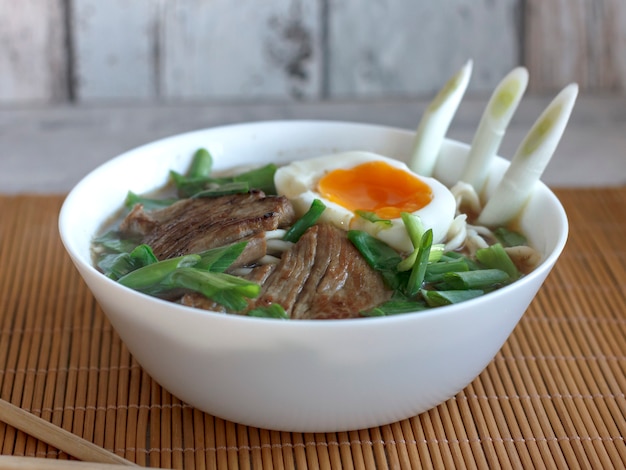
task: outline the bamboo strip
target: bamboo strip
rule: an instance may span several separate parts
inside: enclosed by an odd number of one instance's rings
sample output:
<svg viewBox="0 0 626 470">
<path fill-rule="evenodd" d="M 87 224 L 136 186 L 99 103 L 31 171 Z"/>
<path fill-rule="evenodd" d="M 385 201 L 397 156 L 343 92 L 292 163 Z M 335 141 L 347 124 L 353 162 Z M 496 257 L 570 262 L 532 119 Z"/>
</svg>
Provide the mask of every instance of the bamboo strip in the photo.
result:
<svg viewBox="0 0 626 470">
<path fill-rule="evenodd" d="M 172 402 L 171 415 L 171 420 L 170 435 L 172 451 L 172 468 L 182 468 L 184 463 L 184 451 L 183 430 L 184 428 L 182 412 L 183 407 L 181 401 L 176 397 L 170 394 L 171 404 Z"/>
<path fill-rule="evenodd" d="M 48 310 L 48 303 L 55 298 L 54 293 L 59 291 L 54 284 L 59 281 L 57 276 L 42 276 L 41 283 L 36 291 L 38 295 L 34 296 L 36 313 L 34 317 L 43 319 L 43 326 L 35 327 L 33 333 L 33 346 L 29 354 L 30 358 L 26 378 L 26 384 L 21 405 L 24 409 L 29 410 L 36 415 L 40 415 L 43 406 L 45 385 L 45 374 L 50 356 L 51 336 L 50 332 L 53 331 L 54 317 Z M 56 246 L 57 238 L 50 233 L 49 224 L 42 224 L 41 239 L 42 249 L 44 256 L 42 265 L 54 267 L 60 251 Z M 37 449 L 42 448 L 42 454 L 47 454 L 45 446 L 32 436 L 25 435 L 23 451 L 18 450 L 19 443 L 22 439 L 17 440 L 14 447 L 16 455 L 37 456 Z M 46 201 L 47 207 L 56 207 L 56 204 L 49 206 L 51 201 Z"/>
<path fill-rule="evenodd" d="M 292 438 L 292 434 L 288 432 L 283 432 L 279 433 L 276 433 L 276 442 L 271 444 L 278 449 L 282 449 L 282 456 L 284 468 L 287 470 L 295 468 L 295 458 Z"/>
<path fill-rule="evenodd" d="M 61 428 L 52 425 L 48 422 L 31 414 L 3 400 L 0 403 L 0 419 L 4 422 L 9 424 L 37 438 L 49 443 L 59 449 L 82 460 L 90 462 L 110 463 L 124 465 L 135 465 L 121 457 L 95 445 Z"/>
<path fill-rule="evenodd" d="M 307 450 L 304 444 L 304 435 L 301 433 L 294 433 L 292 437 L 294 445 L 294 453 L 296 465 L 296 468 L 316 468 L 311 464 L 310 466 L 307 457 Z"/>
<path fill-rule="evenodd" d="M 459 426 L 462 426 L 467 435 L 469 447 L 468 454 L 465 458 L 465 466 L 469 467 L 473 465 L 479 468 L 488 468 L 488 461 L 486 456 L 485 449 L 480 440 L 478 430 L 471 413 L 468 403 L 468 398 L 466 391 L 462 391 L 450 402 L 450 406 L 455 405 L 458 409 L 458 414 L 460 422 Z"/>
<path fill-rule="evenodd" d="M 22 341 L 27 345 L 29 337 L 29 317 L 27 308 L 31 295 L 20 295 L 21 292 L 32 292 L 32 279 L 28 276 L 22 277 L 24 267 L 30 260 L 28 255 L 32 253 L 27 238 L 20 235 L 14 238 L 15 244 L 13 253 L 15 260 L 10 257 L 9 266 L 14 266 L 11 281 L 17 290 L 16 303 L 12 305 L 12 317 L 9 326 L 14 332 L 8 339 L 8 347 L 3 385 L 0 397 L 12 402 L 21 403 L 20 393 L 22 389 L 22 373 L 20 368 L 22 357 L 20 353 Z M 17 433 L 16 428 L 6 428 L 3 444 L 2 453 L 12 453 Z M 19 198 L 16 202 L 16 213 L 21 213 L 25 223 L 33 220 L 33 208 L 25 205 Z"/>
<path fill-rule="evenodd" d="M 374 456 L 376 465 L 376 468 L 386 469 L 389 468 L 390 463 L 387 456 L 385 443 L 383 439 L 381 429 L 383 427 L 369 428 L 370 440 L 372 443 Z"/>
</svg>

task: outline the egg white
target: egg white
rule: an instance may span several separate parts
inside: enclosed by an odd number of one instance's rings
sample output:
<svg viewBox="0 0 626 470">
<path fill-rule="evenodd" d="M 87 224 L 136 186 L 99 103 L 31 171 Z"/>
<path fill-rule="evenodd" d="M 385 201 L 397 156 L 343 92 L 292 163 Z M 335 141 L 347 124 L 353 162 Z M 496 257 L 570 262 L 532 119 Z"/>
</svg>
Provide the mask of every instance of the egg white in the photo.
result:
<svg viewBox="0 0 626 470">
<path fill-rule="evenodd" d="M 315 198 L 320 200 L 327 206 L 319 221 L 329 223 L 345 230 L 354 229 L 363 230 L 400 251 L 411 252 L 413 247 L 401 218 L 391 219 L 391 227 L 370 222 L 356 215 L 350 210 L 323 197 L 317 190 L 319 180 L 328 172 L 338 169 L 349 169 L 366 162 L 378 160 L 410 173 L 424 182 L 431 188 L 433 197 L 430 204 L 412 213 L 420 217 L 425 229 L 433 229 L 433 243 L 440 243 L 445 241 L 448 230 L 455 216 L 456 204 L 454 196 L 444 185 L 435 179 L 418 175 L 412 172 L 405 163 L 374 153 L 362 151 L 350 151 L 293 162 L 278 169 L 275 175 L 275 184 L 278 194 L 283 195 L 291 201 L 298 216 L 304 214 L 310 207 Z"/>
</svg>

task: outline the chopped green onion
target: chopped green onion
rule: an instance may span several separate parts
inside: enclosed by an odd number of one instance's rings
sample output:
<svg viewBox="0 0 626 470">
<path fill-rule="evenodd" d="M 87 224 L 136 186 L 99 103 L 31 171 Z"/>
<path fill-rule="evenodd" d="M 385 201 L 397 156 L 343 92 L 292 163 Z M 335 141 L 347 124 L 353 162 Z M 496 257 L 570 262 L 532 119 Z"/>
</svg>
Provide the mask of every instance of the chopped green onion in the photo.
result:
<svg viewBox="0 0 626 470">
<path fill-rule="evenodd" d="M 449 127 L 468 85 L 472 70 L 473 63 L 470 59 L 455 75 L 450 78 L 426 109 L 417 129 L 409 164 L 412 171 L 424 176 L 432 176 L 440 150 Z"/>
<path fill-rule="evenodd" d="M 392 248 L 387 244 L 364 231 L 356 230 L 349 230 L 347 234 L 348 238 L 361 254 L 368 264 L 376 271 L 380 272 L 388 286 L 393 289 L 397 289 L 400 285 L 400 281 L 396 267 L 402 259 L 400 255 Z"/>
<path fill-rule="evenodd" d="M 427 266 L 424 280 L 429 283 L 433 283 L 441 281 L 446 273 L 453 272 L 460 272 L 469 271 L 469 266 L 465 258 L 461 258 L 455 260 L 432 263 Z"/>
<path fill-rule="evenodd" d="M 478 218 L 477 223 L 489 227 L 504 226 L 516 217 L 523 208 L 553 155 L 563 134 L 572 111 L 578 94 L 578 85 L 570 84 L 557 95 L 536 121 L 518 148 L 509 166 L 493 192 L 490 196 Z"/>
<path fill-rule="evenodd" d="M 243 241 L 226 246 L 210 249 L 199 254 L 201 258 L 199 262 L 194 267 L 207 270 L 213 272 L 223 272 L 230 267 L 235 260 L 239 257 L 247 245 L 247 241 Z"/>
<path fill-rule="evenodd" d="M 415 264 L 421 239 L 424 233 L 424 227 L 419 216 L 406 212 L 402 212 L 401 215 L 402 220 L 410 240 L 415 250 L 406 258 L 399 263 L 397 267 L 398 271 L 410 271 Z"/>
<path fill-rule="evenodd" d="M 222 290 L 214 293 L 211 297 L 212 300 L 221 305 L 225 307 L 227 311 L 234 312 L 240 312 L 244 310 L 248 307 L 248 303 L 247 298 L 243 296 L 235 291 L 231 290 Z"/>
<path fill-rule="evenodd" d="M 287 319 L 289 318 L 283 307 L 280 304 L 274 303 L 266 307 L 260 307 L 253 309 L 248 312 L 248 316 L 263 318 Z"/>
<path fill-rule="evenodd" d="M 520 273 L 506 251 L 500 243 L 497 243 L 488 247 L 477 250 L 476 257 L 480 263 L 490 268 L 502 270 L 508 274 L 512 279 L 516 279 L 520 277 Z"/>
<path fill-rule="evenodd" d="M 185 175 L 170 170 L 170 177 L 177 189 L 179 197 L 215 197 L 228 194 L 246 192 L 251 189 L 258 189 L 269 195 L 275 195 L 274 175 L 277 169 L 276 164 L 267 164 L 262 167 L 247 171 L 234 176 L 222 177 L 210 177 L 211 163 L 203 157 L 202 149 L 195 155 L 200 157 L 197 163 L 195 156 L 190 171 Z"/>
<path fill-rule="evenodd" d="M 211 155 L 205 148 L 199 148 L 195 153 L 187 173 L 187 177 L 191 179 L 200 178 L 204 178 L 208 177 L 211 173 L 213 164 L 213 160 Z"/>
<path fill-rule="evenodd" d="M 246 182 L 251 189 L 258 189 L 262 191 L 267 195 L 276 195 L 276 189 L 274 183 L 274 178 L 277 168 L 276 164 L 267 164 L 267 165 L 240 174 L 232 178 L 232 182 Z"/>
<path fill-rule="evenodd" d="M 438 307 L 458 303 L 478 297 L 485 293 L 481 290 L 461 290 L 439 291 L 426 290 L 422 289 L 420 293 L 430 307 Z"/>
<path fill-rule="evenodd" d="M 202 258 L 196 254 L 191 254 L 165 260 L 148 265 L 132 271 L 118 279 L 119 283 L 135 290 L 149 290 L 159 284 L 174 271 L 183 267 L 193 266 Z"/>
<path fill-rule="evenodd" d="M 441 290 L 469 290 L 476 289 L 487 290 L 509 282 L 511 279 L 507 273 L 498 269 L 481 269 L 483 270 L 471 271 L 450 272 L 443 274 L 443 281 L 436 286 Z"/>
<path fill-rule="evenodd" d="M 122 235 L 119 231 L 111 230 L 98 237 L 93 239 L 93 244 L 98 245 L 102 248 L 111 252 L 118 253 L 130 253 L 140 242 L 140 240 L 136 238 L 122 238 Z"/>
<path fill-rule="evenodd" d="M 360 312 L 362 316 L 370 317 L 379 316 L 384 316 L 408 313 L 425 310 L 428 306 L 423 301 L 417 300 L 390 300 L 382 304 L 366 311 Z"/>
<path fill-rule="evenodd" d="M 325 209 L 326 207 L 320 199 L 314 199 L 308 211 L 298 220 L 294 224 L 286 233 L 283 238 L 284 241 L 297 242 L 301 236 L 305 233 L 308 228 L 315 224 Z"/>
<path fill-rule="evenodd" d="M 493 231 L 494 235 L 498 240 L 504 247 L 509 247 L 522 246 L 527 245 L 527 240 L 525 236 L 518 232 L 513 231 L 509 230 L 504 227 L 499 227 Z"/>
<path fill-rule="evenodd" d="M 168 207 L 179 200 L 176 198 L 172 198 L 160 199 L 144 197 L 137 194 L 131 191 L 130 190 L 127 194 L 125 201 L 125 205 L 128 209 L 132 209 L 136 204 L 141 204 L 145 210 L 151 210 L 163 208 Z"/>
<path fill-rule="evenodd" d="M 421 288 L 423 283 L 433 238 L 433 234 L 432 229 L 428 229 L 422 236 L 420 241 L 418 254 L 410 275 L 407 287 L 407 295 L 414 297 L 418 293 Z"/>
<path fill-rule="evenodd" d="M 485 184 L 492 160 L 497 153 L 509 123 L 519 104 L 528 84 L 528 70 L 523 67 L 517 67 L 506 75 L 496 87 L 484 111 L 472 142 L 462 175 L 459 179 L 473 186 L 477 193 L 481 192 Z"/>
<path fill-rule="evenodd" d="M 250 188 L 248 182 L 231 182 L 201 190 L 193 194 L 192 198 L 199 198 L 216 197 L 233 194 L 247 193 Z"/>
<path fill-rule="evenodd" d="M 388 219 L 384 219 L 379 217 L 375 212 L 362 210 L 355 210 L 355 214 L 364 219 L 372 223 L 378 224 L 384 228 L 388 228 L 392 226 L 392 221 Z"/>
<path fill-rule="evenodd" d="M 255 283 L 236 276 L 229 275 L 224 273 L 212 272 L 207 271 L 193 267 L 181 267 L 170 272 L 165 283 L 168 287 L 180 287 L 199 292 L 209 298 L 213 298 L 218 293 L 222 291 L 231 291 L 245 297 L 252 298 L 257 296 L 260 291 L 260 286 Z"/>
</svg>

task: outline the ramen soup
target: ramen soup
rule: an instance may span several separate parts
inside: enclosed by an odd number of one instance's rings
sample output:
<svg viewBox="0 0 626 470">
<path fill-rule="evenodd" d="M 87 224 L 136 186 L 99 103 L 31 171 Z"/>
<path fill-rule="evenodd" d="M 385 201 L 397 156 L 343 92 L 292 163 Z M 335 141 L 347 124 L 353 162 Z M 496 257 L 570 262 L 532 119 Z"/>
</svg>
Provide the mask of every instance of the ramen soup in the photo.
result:
<svg viewBox="0 0 626 470">
<path fill-rule="evenodd" d="M 204 149 L 197 150 L 186 173 L 170 172 L 170 184 L 151 195 L 129 194 L 120 215 L 93 240 L 94 264 L 107 276 L 132 289 L 191 307 L 231 314 L 287 319 L 346 319 L 417 312 L 472 299 L 508 285 L 528 273 L 541 258 L 512 223 L 504 227 L 487 227 L 476 224 L 481 200 L 469 184 L 459 183 L 450 189 L 435 179 L 418 175 L 401 162 L 375 153 L 352 151 L 303 160 L 279 167 L 272 165 L 217 175 L 212 172 L 212 156 Z"/>
</svg>

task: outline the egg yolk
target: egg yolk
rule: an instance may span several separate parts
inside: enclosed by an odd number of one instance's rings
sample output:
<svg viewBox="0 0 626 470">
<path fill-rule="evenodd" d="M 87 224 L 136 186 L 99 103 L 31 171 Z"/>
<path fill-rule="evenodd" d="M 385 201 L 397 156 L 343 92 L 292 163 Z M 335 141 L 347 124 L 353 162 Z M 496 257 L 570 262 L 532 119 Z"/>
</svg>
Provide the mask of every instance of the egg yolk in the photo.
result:
<svg viewBox="0 0 626 470">
<path fill-rule="evenodd" d="M 400 217 L 402 212 L 414 212 L 428 205 L 432 198 L 432 190 L 426 183 L 408 172 L 390 165 L 382 161 L 372 161 L 361 164 L 349 169 L 338 169 L 331 171 L 322 177 L 318 184 L 318 190 L 323 197 L 351 211 L 360 210 L 374 212 L 382 219 L 392 219 Z"/>
</svg>

